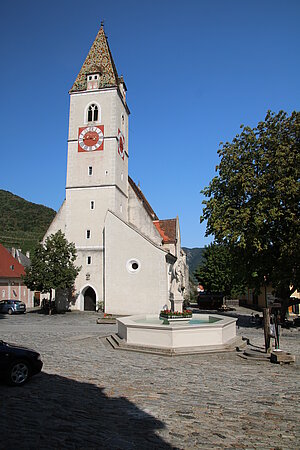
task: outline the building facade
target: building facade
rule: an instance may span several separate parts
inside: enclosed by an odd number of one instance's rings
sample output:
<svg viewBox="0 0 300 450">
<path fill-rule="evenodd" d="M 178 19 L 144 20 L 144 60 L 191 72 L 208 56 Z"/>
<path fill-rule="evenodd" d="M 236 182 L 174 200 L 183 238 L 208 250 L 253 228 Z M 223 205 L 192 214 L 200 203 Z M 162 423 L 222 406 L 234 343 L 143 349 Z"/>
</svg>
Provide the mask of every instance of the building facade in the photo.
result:
<svg viewBox="0 0 300 450">
<path fill-rule="evenodd" d="M 34 293 L 27 288 L 24 284 L 22 277 L 25 273 L 25 266 L 30 264 L 30 260 L 17 249 L 14 248 L 10 249 L 5 248 L 1 243 L 0 246 L 0 300 L 19 300 L 25 303 L 27 307 L 34 307 Z"/>
<path fill-rule="evenodd" d="M 70 91 L 70 103 L 66 195 L 65 200 L 48 230 L 45 238 L 60 229 L 65 235 L 68 241 L 75 243 L 78 255 L 77 264 L 82 268 L 76 280 L 73 307 L 80 310 L 93 310 L 99 306 L 103 307 L 105 312 L 114 314 L 155 313 L 166 305 L 170 307 L 170 300 L 182 298 L 188 283 L 185 257 L 180 245 L 179 218 L 163 221 L 159 220 L 140 189 L 128 175 L 128 124 L 130 112 L 126 100 L 126 87 L 123 77 L 119 78 L 102 25 L 80 71 Z M 172 292 L 172 277 L 178 278 L 176 293 Z M 178 268 L 175 274 L 174 265 Z"/>
</svg>

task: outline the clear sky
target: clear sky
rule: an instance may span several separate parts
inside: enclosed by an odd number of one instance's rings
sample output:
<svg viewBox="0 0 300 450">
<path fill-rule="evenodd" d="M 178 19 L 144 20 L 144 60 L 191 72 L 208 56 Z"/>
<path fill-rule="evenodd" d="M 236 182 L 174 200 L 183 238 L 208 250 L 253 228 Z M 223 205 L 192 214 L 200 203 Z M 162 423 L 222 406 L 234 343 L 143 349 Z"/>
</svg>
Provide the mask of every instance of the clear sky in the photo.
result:
<svg viewBox="0 0 300 450">
<path fill-rule="evenodd" d="M 215 175 L 215 167 L 218 163 L 217 151 L 220 141 L 230 141 L 239 131 L 240 124 L 254 126 L 264 118 L 267 110 L 299 110 L 300 96 L 300 64 L 299 60 L 300 36 L 300 0 L 185 0 L 153 0 L 149 1 L 133 0 L 96 1 L 68 0 L 15 0 L 1 3 L 0 33 L 1 37 L 1 100 L 0 113 L 1 135 L 1 178 L 0 187 L 35 203 L 40 203 L 58 210 L 64 198 L 65 192 L 69 98 L 68 92 L 74 81 L 103 20 L 113 56 L 119 75 L 123 74 L 128 89 L 127 100 L 131 111 L 129 137 L 129 174 L 140 186 L 159 218 L 164 219 L 180 216 L 182 246 L 201 247 L 210 242 L 210 238 L 204 238 L 205 226 L 199 224 L 203 199 L 200 192 Z"/>
</svg>

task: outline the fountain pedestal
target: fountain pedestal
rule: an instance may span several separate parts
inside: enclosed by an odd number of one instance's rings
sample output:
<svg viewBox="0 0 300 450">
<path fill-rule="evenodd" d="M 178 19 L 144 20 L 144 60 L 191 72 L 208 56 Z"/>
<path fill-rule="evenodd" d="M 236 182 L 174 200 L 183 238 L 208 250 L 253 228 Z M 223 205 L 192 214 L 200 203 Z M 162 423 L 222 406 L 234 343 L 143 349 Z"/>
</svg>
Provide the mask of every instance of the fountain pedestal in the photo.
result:
<svg viewBox="0 0 300 450">
<path fill-rule="evenodd" d="M 182 297 L 178 297 L 178 298 L 175 297 L 170 300 L 172 307 L 172 311 L 184 312 L 183 311 L 183 301 Z"/>
</svg>

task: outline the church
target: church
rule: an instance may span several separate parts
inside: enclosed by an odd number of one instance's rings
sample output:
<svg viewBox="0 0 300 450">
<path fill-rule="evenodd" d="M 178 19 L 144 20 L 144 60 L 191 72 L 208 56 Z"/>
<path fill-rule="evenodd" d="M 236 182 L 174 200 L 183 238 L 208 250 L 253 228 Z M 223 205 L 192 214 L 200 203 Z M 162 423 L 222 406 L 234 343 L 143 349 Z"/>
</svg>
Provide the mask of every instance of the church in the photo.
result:
<svg viewBox="0 0 300 450">
<path fill-rule="evenodd" d="M 126 85 L 122 76 L 118 75 L 102 23 L 100 29 L 70 91 L 70 104 L 66 188 L 65 199 L 44 238 L 61 230 L 69 241 L 75 244 L 77 252 L 77 265 L 82 268 L 75 282 L 75 292 L 71 308 L 83 311 L 102 309 L 105 313 L 121 315 L 158 313 L 164 306 L 178 311 L 182 309 L 182 302 L 188 291 L 188 270 L 185 253 L 181 248 L 180 231 L 178 217 L 164 220 L 159 219 L 140 189 L 128 175 L 128 160 L 129 156 L 128 133 L 129 110 L 126 100 Z"/>
</svg>

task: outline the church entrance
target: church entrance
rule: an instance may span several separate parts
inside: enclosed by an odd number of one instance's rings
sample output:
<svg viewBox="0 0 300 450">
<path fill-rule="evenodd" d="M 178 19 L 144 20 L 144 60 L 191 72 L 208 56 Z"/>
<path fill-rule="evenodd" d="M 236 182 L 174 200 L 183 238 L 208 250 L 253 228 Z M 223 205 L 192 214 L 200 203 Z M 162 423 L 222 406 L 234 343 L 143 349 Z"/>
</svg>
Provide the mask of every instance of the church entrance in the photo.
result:
<svg viewBox="0 0 300 450">
<path fill-rule="evenodd" d="M 84 311 L 96 311 L 96 294 L 93 288 L 89 287 L 88 287 L 83 294 L 84 296 Z"/>
</svg>

